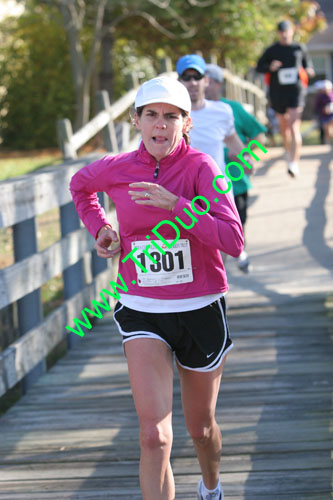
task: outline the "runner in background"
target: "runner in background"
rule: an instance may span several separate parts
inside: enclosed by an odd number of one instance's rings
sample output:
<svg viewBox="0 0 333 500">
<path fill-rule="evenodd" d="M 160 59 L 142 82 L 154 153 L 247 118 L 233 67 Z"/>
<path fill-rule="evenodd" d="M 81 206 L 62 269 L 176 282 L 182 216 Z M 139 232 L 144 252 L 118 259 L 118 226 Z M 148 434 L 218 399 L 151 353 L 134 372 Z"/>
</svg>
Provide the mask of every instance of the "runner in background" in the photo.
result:
<svg viewBox="0 0 333 500">
<path fill-rule="evenodd" d="M 185 87 L 175 79 L 158 77 L 144 83 L 137 92 L 133 122 L 143 138 L 137 151 L 107 156 L 79 170 L 72 178 L 70 188 L 78 214 L 96 241 L 95 247 L 100 257 L 110 258 L 121 251 L 118 278 L 120 290 L 125 290 L 115 307 L 114 318 L 121 334 L 128 365 L 130 383 L 140 426 L 140 482 L 143 500 L 175 500 L 175 485 L 170 459 L 173 436 L 172 419 L 173 379 L 175 358 L 181 384 L 182 402 L 186 425 L 194 444 L 202 474 L 197 490 L 198 500 L 224 500 L 219 477 L 222 436 L 215 418 L 216 406 L 225 358 L 232 346 L 226 318 L 225 294 L 228 289 L 227 279 L 220 252 L 237 257 L 243 249 L 242 227 L 233 198 L 227 191 L 227 183 L 215 163 L 209 156 L 189 147 L 187 134 L 191 125 L 191 100 Z M 107 219 L 97 197 L 98 191 L 105 191 L 114 202 L 119 226 L 119 237 Z M 155 226 L 170 246 L 162 248 L 160 239 L 152 236 Z M 121 240 L 119 250 L 109 250 L 111 243 Z M 175 241 L 175 224 L 180 237 Z"/>
<path fill-rule="evenodd" d="M 266 82 L 269 86 L 269 94 L 270 104 L 276 113 L 278 118 L 284 147 L 286 151 L 289 175 L 295 177 L 299 175 L 299 162 L 302 143 L 302 138 L 300 130 L 301 118 L 305 103 L 306 91 L 308 83 L 308 77 L 314 77 L 314 71 L 305 46 L 299 43 L 293 42 L 294 30 L 292 24 L 288 21 L 281 21 L 277 27 L 279 41 L 267 48 L 259 60 L 257 66 L 257 71 L 266 74 Z"/>
<path fill-rule="evenodd" d="M 333 86 L 331 81 L 327 80 L 322 80 L 315 83 L 315 88 L 317 89 L 317 93 L 315 101 L 315 112 L 318 118 L 319 125 L 323 132 L 323 144 L 330 144 L 333 139 Z"/>
<path fill-rule="evenodd" d="M 187 89 L 191 98 L 192 108 L 191 115 L 193 128 L 190 131 L 191 146 L 196 149 L 210 155 L 215 161 L 223 174 L 225 173 L 225 169 L 224 144 L 226 144 L 233 154 L 238 155 L 245 146 L 239 138 L 235 130 L 232 110 L 229 105 L 221 102 L 212 101 L 205 99 L 205 90 L 208 84 L 208 77 L 205 76 L 206 68 L 206 62 L 200 55 L 194 54 L 190 54 L 181 57 L 177 62 L 176 66 L 176 70 L 179 76 L 179 80 Z M 244 157 L 249 164 L 253 166 L 253 162 L 251 156 L 245 152 Z"/>
<path fill-rule="evenodd" d="M 205 93 L 207 99 L 215 101 L 221 101 L 229 105 L 233 111 L 235 127 L 236 132 L 243 143 L 247 144 L 250 140 L 254 139 L 264 145 L 265 139 L 264 133 L 268 130 L 254 116 L 247 112 L 239 102 L 226 99 L 222 97 L 223 87 L 223 72 L 222 68 L 214 64 L 207 64 L 206 69 L 206 75 L 208 78 L 208 85 Z M 244 231 L 247 218 L 248 198 L 248 191 L 252 186 L 250 180 L 249 175 L 245 174 L 239 181 L 232 181 L 235 201 Z M 242 272 L 248 273 L 251 269 L 250 260 L 247 253 L 244 249 L 238 259 L 238 266 Z M 224 151 L 226 164 L 239 160 L 230 153 L 227 147 Z M 232 176 L 236 178 L 239 176 L 239 170 L 235 165 L 231 165 L 229 169 Z"/>
</svg>

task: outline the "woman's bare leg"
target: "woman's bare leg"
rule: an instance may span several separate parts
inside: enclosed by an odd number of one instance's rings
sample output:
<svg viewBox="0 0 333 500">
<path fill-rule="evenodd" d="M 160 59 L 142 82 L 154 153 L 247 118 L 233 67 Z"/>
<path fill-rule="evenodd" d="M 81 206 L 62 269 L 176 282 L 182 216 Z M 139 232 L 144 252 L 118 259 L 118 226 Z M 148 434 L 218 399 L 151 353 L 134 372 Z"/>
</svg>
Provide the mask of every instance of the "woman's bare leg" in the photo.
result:
<svg viewBox="0 0 333 500">
<path fill-rule="evenodd" d="M 143 500 L 174 500 L 175 496 L 174 480 L 170 464 L 170 458 L 172 443 L 172 421 L 173 367 L 173 358 L 171 350 L 165 343 L 157 339 L 134 339 L 125 343 L 125 351 L 128 363 L 129 375 L 132 391 L 140 426 L 140 445 L 141 449 L 140 466 L 140 482 Z"/>
<path fill-rule="evenodd" d="M 225 361 L 225 358 L 222 365 L 212 372 L 197 372 L 185 369 L 178 365 L 178 369 L 181 382 L 183 407 L 185 418 L 187 428 L 192 438 L 196 451 L 201 469 L 204 483 L 208 489 L 212 489 L 216 488 L 219 478 L 219 469 L 222 446 L 222 437 L 221 432 L 215 420 L 215 411 L 222 373 L 223 366 Z"/>
</svg>

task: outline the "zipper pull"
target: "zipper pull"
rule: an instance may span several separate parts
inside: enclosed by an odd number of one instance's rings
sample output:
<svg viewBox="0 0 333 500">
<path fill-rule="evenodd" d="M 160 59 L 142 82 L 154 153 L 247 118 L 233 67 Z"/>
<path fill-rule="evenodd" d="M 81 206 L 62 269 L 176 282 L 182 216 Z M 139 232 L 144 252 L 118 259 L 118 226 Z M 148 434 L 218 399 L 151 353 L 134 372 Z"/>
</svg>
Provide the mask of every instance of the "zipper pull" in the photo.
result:
<svg viewBox="0 0 333 500">
<path fill-rule="evenodd" d="M 157 161 L 155 170 L 153 176 L 155 179 L 158 177 L 159 169 L 160 165 L 158 161 Z"/>
</svg>

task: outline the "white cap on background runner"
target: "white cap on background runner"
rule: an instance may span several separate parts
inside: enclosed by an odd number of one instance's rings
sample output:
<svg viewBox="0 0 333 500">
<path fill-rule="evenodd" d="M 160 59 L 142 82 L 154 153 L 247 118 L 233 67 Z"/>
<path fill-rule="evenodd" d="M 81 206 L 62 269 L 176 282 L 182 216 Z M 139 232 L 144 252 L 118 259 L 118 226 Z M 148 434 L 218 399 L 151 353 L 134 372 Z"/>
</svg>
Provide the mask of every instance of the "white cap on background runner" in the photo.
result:
<svg viewBox="0 0 333 500">
<path fill-rule="evenodd" d="M 207 64 L 206 67 L 206 75 L 217 82 L 222 83 L 224 79 L 223 76 L 223 72 L 221 67 L 215 64 Z"/>
<path fill-rule="evenodd" d="M 314 83 L 314 86 L 316 90 L 324 90 L 322 89 L 331 90 L 333 87 L 333 85 L 331 81 L 329 80 L 319 80 Z"/>
<path fill-rule="evenodd" d="M 136 109 L 145 105 L 155 103 L 167 103 L 175 106 L 187 112 L 191 112 L 191 102 L 189 94 L 185 86 L 176 79 L 168 77 L 157 77 L 142 84 L 138 90 L 135 101 L 135 107 Z"/>
</svg>

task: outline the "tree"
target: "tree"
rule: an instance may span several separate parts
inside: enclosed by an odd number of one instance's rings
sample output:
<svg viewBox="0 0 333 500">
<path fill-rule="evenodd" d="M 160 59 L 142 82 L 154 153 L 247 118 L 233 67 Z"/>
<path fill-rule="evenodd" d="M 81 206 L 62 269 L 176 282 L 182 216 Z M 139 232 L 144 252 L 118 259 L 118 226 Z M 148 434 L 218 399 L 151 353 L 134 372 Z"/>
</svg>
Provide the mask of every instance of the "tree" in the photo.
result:
<svg viewBox="0 0 333 500">
<path fill-rule="evenodd" d="M 0 110 L 0 122 L 2 143 L 6 148 L 29 149 L 57 146 L 56 125 L 56 120 L 68 116 L 71 120 L 74 115 L 73 103 L 74 95 L 71 78 L 66 36 L 59 23 L 52 21 L 41 7 L 33 12 L 27 12 L 18 18 L 6 19 L 1 25 L 0 30 L 2 35 L 0 46 Z"/>
<path fill-rule="evenodd" d="M 143 17 L 130 18 L 124 19 L 117 27 L 117 36 L 124 36 L 132 31 L 131 26 L 135 25 L 136 39 L 140 40 L 140 53 L 152 53 L 152 48 L 157 46 L 159 51 L 170 56 L 175 63 L 179 56 L 189 52 L 201 51 L 206 58 L 214 51 L 218 56 L 219 62 L 223 64 L 226 58 L 231 59 L 235 68 L 242 73 L 246 73 L 250 66 L 254 65 L 258 56 L 268 44 L 272 42 L 276 35 L 276 25 L 279 20 L 287 18 L 293 20 L 297 27 L 297 36 L 306 42 L 308 37 L 325 26 L 325 22 L 320 15 L 318 2 L 294 0 L 267 0 L 263 2 L 259 0 L 220 0 L 211 2 L 203 8 L 192 5 L 188 2 L 172 1 L 173 7 L 182 17 L 191 31 L 191 37 L 170 36 L 171 31 L 175 36 L 174 20 L 165 15 L 160 14 L 159 20 L 165 30 L 166 34 L 151 28 Z M 306 19 L 308 29 L 307 33 L 303 28 Z M 137 15 L 132 11 L 133 16 Z"/>
<path fill-rule="evenodd" d="M 76 99 L 76 106 L 77 110 L 75 124 L 75 129 L 82 127 L 88 121 L 90 106 L 90 93 L 91 83 L 98 59 L 99 51 L 103 38 L 102 79 L 110 93 L 112 89 L 112 51 L 115 28 L 121 21 L 138 16 L 143 18 L 166 36 L 174 38 L 179 37 L 188 37 L 193 36 L 195 30 L 190 28 L 170 5 L 170 0 L 146 0 L 144 9 L 137 9 L 137 1 L 83 0 L 43 0 L 51 7 L 57 7 L 61 13 L 63 20 L 63 26 L 67 33 Z M 166 29 L 157 21 L 156 14 L 149 14 L 149 7 L 164 11 L 179 24 L 181 32 L 177 35 Z M 82 38 L 86 35 L 85 26 L 89 26 L 92 31 L 90 46 L 85 55 Z M 202 5 L 210 4 L 213 0 L 205 0 Z M 189 2 L 199 4 L 196 0 L 186 0 Z"/>
<path fill-rule="evenodd" d="M 180 47 L 184 53 L 194 45 L 205 53 L 214 50 L 234 59 L 235 67 L 244 70 L 249 63 L 253 63 L 259 53 L 267 42 L 267 34 L 275 30 L 276 18 L 294 13 L 299 5 L 299 0 L 237 0 L 233 2 L 226 0 L 163 0 L 143 0 L 139 3 L 135 0 L 43 0 L 46 4 L 57 7 L 62 14 L 64 28 L 68 34 L 69 47 L 76 97 L 76 129 L 88 121 L 90 106 L 90 93 L 91 83 L 102 48 L 100 77 L 104 87 L 112 94 L 113 82 L 113 46 L 116 38 L 122 36 L 129 40 L 139 40 L 147 53 L 167 45 L 166 52 L 178 53 Z M 84 38 L 87 34 L 90 29 L 90 45 L 85 52 L 83 46 Z M 303 10 L 309 11 L 311 7 L 307 6 Z"/>
<path fill-rule="evenodd" d="M 302 27 L 298 34 L 303 37 L 321 27 L 322 19 L 318 21 L 316 2 L 292 0 L 220 0 L 111 0 L 22 0 L 27 11 L 18 24 L 18 33 L 13 29 L 10 35 L 21 44 L 17 54 L 8 45 L 2 50 L 4 63 L 0 70 L 6 90 L 6 99 L 0 96 L 3 112 L 12 118 L 14 109 L 19 110 L 14 99 L 23 101 L 22 96 L 28 96 L 21 108 L 25 118 L 31 111 L 37 116 L 50 116 L 53 108 L 52 127 L 60 113 L 70 118 L 75 114 L 75 129 L 80 128 L 90 117 L 92 88 L 107 88 L 112 98 L 116 98 L 125 89 L 124 74 L 135 68 L 141 67 L 142 78 L 148 78 L 158 71 L 158 57 L 169 55 L 174 64 L 178 57 L 186 53 L 201 51 L 206 58 L 213 52 L 217 53 L 219 63 L 223 64 L 226 58 L 231 59 L 235 68 L 244 73 L 254 64 L 259 54 L 274 39 L 277 20 L 288 17 L 299 22 Z M 54 113 L 54 105 L 50 98 L 49 112 L 33 109 L 32 103 L 46 109 L 45 101 L 49 96 L 44 77 L 49 70 L 49 51 L 56 71 L 51 81 L 53 88 L 53 99 L 57 100 L 62 94 L 61 105 Z M 38 89 L 44 81 L 43 94 L 47 98 L 35 100 L 32 85 L 33 80 Z M 35 25 L 40 16 L 42 29 L 39 35 L 28 30 L 30 18 Z M 9 120 L 2 117 L 1 122 L 7 129 L 7 140 L 10 134 Z M 9 74 L 16 75 L 20 64 L 20 80 L 16 81 Z M 68 104 L 70 98 L 75 105 L 69 109 Z M 72 73 L 72 80 L 69 75 L 69 60 Z M 15 124 L 12 119 L 12 129 L 14 134 Z M 24 22 L 25 35 L 21 34 Z M 31 129 L 26 128 L 28 138 Z"/>
</svg>

